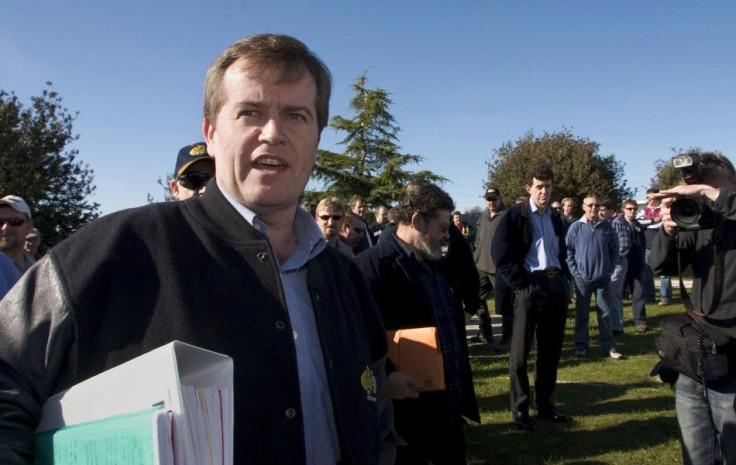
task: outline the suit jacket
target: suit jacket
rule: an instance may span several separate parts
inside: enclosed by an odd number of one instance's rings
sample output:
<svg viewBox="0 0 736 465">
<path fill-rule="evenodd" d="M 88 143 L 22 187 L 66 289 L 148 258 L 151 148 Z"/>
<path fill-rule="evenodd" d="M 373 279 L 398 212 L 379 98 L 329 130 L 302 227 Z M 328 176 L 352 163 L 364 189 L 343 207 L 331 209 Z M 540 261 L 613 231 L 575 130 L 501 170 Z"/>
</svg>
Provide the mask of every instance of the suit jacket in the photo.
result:
<svg viewBox="0 0 736 465">
<path fill-rule="evenodd" d="M 512 289 L 519 289 L 527 287 L 530 282 L 530 274 L 524 267 L 524 260 L 532 245 L 533 235 L 531 220 L 529 216 L 529 210 L 528 199 L 507 209 L 501 219 L 492 244 L 492 256 L 496 266 L 496 274 L 502 276 Z M 570 280 L 570 276 L 566 261 L 566 254 L 564 227 L 559 215 L 552 214 L 551 217 L 558 244 L 559 251 L 558 258 L 563 274 Z"/>
</svg>

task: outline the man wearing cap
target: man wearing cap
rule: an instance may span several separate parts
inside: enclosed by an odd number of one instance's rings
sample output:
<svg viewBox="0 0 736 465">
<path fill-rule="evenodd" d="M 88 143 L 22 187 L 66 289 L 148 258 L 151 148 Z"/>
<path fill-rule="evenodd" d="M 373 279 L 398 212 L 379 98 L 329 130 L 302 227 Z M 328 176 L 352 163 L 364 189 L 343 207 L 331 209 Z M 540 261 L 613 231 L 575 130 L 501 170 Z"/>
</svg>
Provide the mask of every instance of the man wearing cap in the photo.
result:
<svg viewBox="0 0 736 465">
<path fill-rule="evenodd" d="M 24 247 L 27 253 L 31 255 L 35 259 L 38 253 L 38 249 L 41 243 L 42 237 L 39 229 L 33 227 L 26 237 L 25 245 Z"/>
<path fill-rule="evenodd" d="M 507 350 L 513 324 L 513 311 L 511 307 L 512 294 L 503 279 L 496 275 L 496 267 L 491 256 L 491 248 L 494 236 L 501 217 L 506 210 L 502 198 L 500 190 L 496 187 L 491 187 L 486 190 L 484 197 L 488 208 L 481 213 L 478 220 L 474 257 L 480 278 L 480 307 L 477 312 L 481 321 L 480 326 L 481 334 L 490 345 L 494 343 L 487 300 L 492 292 L 494 296 L 496 313 L 502 315 L 502 335 L 499 345 L 493 347 L 502 351 Z"/>
<path fill-rule="evenodd" d="M 171 193 L 177 200 L 185 200 L 197 196 L 204 195 L 206 183 L 214 176 L 215 166 L 214 159 L 209 156 L 207 152 L 207 145 L 203 142 L 193 144 L 183 147 L 178 154 L 174 172 L 175 174 L 174 178 L 170 180 L 169 185 Z"/>
<path fill-rule="evenodd" d="M 285 35 L 255 34 L 233 44 L 212 63 L 205 77 L 203 130 L 209 154 L 216 160 L 217 170 L 205 194 L 182 202 L 161 202 L 108 215 L 90 223 L 56 246 L 16 284 L 0 303 L 0 464 L 28 464 L 34 460 L 34 435 L 43 403 L 51 394 L 175 340 L 231 356 L 234 370 L 234 464 L 303 465 L 337 464 L 372 465 L 394 462 L 395 442 L 384 368 L 387 343 L 381 317 L 365 280 L 353 261 L 328 245 L 312 216 L 298 205 L 314 166 L 321 133 L 329 121 L 330 71 L 301 41 Z"/>
<path fill-rule="evenodd" d="M 21 273 L 25 272 L 29 267 L 35 263 L 35 259 L 30 254 L 26 252 L 25 247 L 26 236 L 32 231 L 33 227 L 31 213 L 30 209 L 25 201 L 20 197 L 13 195 L 9 195 L 0 199 L 0 222 L 2 222 L 0 233 L 0 251 L 13 261 Z"/>
</svg>

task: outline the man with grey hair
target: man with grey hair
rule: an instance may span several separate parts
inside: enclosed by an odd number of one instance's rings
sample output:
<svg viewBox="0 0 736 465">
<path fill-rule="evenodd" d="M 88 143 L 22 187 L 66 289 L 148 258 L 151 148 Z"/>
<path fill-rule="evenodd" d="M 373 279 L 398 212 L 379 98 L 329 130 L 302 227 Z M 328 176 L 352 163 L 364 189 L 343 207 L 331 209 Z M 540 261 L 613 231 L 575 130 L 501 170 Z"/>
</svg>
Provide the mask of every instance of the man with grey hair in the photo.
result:
<svg viewBox="0 0 736 465">
<path fill-rule="evenodd" d="M 43 402 L 52 394 L 176 339 L 228 355 L 234 360 L 234 463 L 273 464 L 392 463 L 395 451 L 384 368 L 387 343 L 380 316 L 361 273 L 351 260 L 327 245 L 313 218 L 297 205 L 314 165 L 321 132 L 327 123 L 331 81 L 329 70 L 302 42 L 285 35 L 257 34 L 234 43 L 208 69 L 205 81 L 203 131 L 209 154 L 216 160 L 217 170 L 204 195 L 181 202 L 165 202 L 112 214 L 90 224 L 56 246 L 0 301 L 0 464 L 27 464 L 34 460 L 34 432 Z"/>
<path fill-rule="evenodd" d="M 444 365 L 445 390 L 428 390 L 422 381 L 399 369 L 389 359 L 387 366 L 389 393 L 393 400 L 396 432 L 406 444 L 397 448 L 397 464 L 462 464 L 466 462 L 462 415 L 479 421 L 469 364 L 462 312 L 455 308 L 447 270 L 443 270 L 439 264 L 444 247 L 449 239 L 450 217 L 454 204 L 449 195 L 435 185 L 421 179 L 408 184 L 404 198 L 397 209 L 398 226 L 395 232 L 381 239 L 378 245 L 358 255 L 356 262 L 367 278 L 372 292 L 379 306 L 387 330 L 423 327 L 436 327 Z"/>
</svg>

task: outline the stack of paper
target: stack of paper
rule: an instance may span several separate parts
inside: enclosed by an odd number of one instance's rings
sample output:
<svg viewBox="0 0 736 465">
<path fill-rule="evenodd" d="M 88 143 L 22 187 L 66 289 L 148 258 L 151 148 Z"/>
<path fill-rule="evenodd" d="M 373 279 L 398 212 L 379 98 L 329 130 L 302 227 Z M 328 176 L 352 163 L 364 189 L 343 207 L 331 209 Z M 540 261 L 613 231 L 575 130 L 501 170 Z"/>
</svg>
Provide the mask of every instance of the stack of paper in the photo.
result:
<svg viewBox="0 0 736 465">
<path fill-rule="evenodd" d="M 89 379 L 49 399 L 45 405 L 42 419 L 37 430 L 37 463 L 58 465 L 67 463 L 188 465 L 193 464 L 232 465 L 233 413 L 233 363 L 230 357 L 176 341 Z"/>
</svg>

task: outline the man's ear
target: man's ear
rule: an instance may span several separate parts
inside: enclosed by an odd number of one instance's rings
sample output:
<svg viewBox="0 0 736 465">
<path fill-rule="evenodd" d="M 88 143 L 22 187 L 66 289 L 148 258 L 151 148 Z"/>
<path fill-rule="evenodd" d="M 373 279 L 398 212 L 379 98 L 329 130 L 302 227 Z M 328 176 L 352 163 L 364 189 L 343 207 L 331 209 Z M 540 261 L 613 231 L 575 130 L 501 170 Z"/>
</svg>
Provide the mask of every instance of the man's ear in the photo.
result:
<svg viewBox="0 0 736 465">
<path fill-rule="evenodd" d="M 208 153 L 212 156 L 212 152 L 209 147 L 214 145 L 214 140 L 215 128 L 213 124 L 205 117 L 203 119 L 202 130 L 205 141 L 208 147 Z"/>
<path fill-rule="evenodd" d="M 170 191 L 172 196 L 177 197 L 177 196 L 179 192 L 179 186 L 176 180 L 177 179 L 172 179 L 169 181 L 169 185 Z"/>
<path fill-rule="evenodd" d="M 414 229 L 420 232 L 424 231 L 424 220 L 422 216 L 419 212 L 416 212 L 412 215 L 411 220 L 411 224 Z"/>
<path fill-rule="evenodd" d="M 531 186 L 529 185 L 525 185 L 526 192 L 530 194 L 531 194 Z"/>
</svg>

